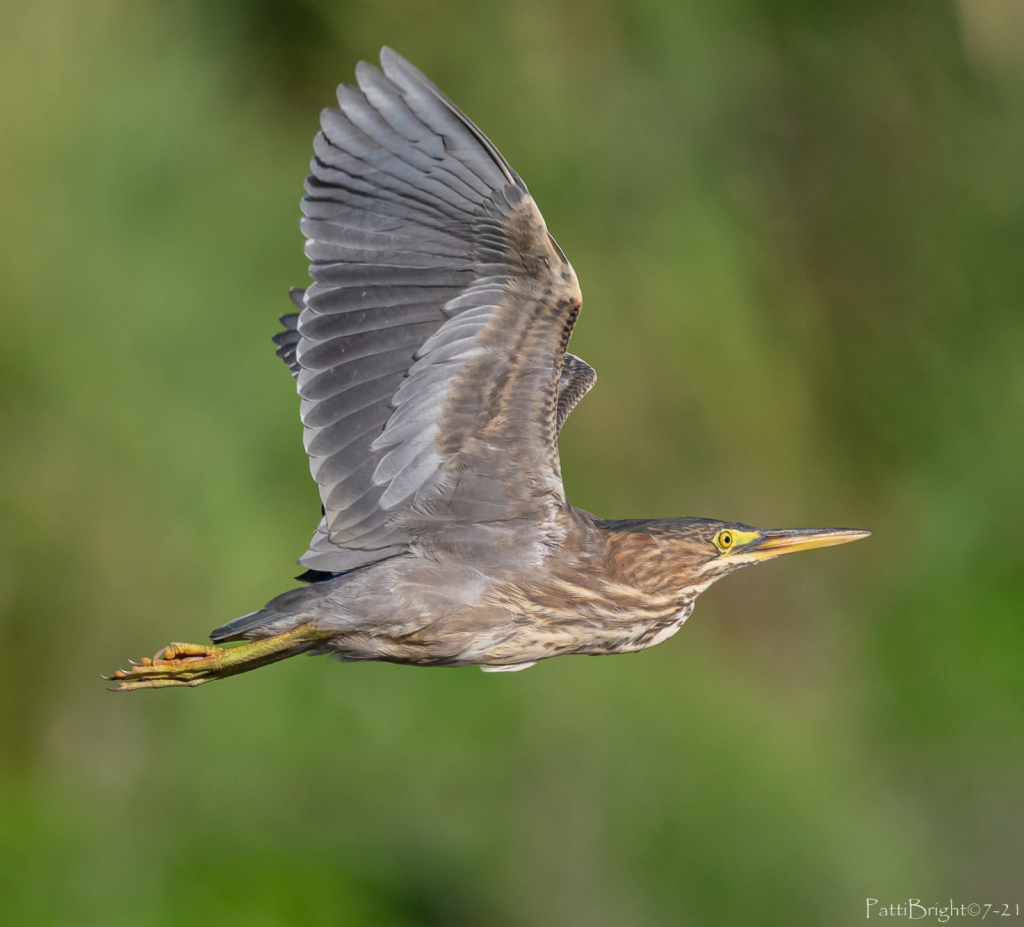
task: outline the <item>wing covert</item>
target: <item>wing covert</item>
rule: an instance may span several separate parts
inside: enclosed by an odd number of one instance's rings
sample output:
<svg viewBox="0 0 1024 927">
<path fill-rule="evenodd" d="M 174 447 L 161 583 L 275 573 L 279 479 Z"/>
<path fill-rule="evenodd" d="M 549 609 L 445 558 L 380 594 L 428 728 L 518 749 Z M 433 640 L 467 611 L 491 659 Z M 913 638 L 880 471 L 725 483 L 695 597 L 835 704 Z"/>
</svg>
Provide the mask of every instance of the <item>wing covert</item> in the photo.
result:
<svg viewBox="0 0 1024 927">
<path fill-rule="evenodd" d="M 559 434 L 569 414 L 596 383 L 597 375 L 593 367 L 575 355 L 566 352 L 559 379 L 556 415 L 556 429 Z"/>
</svg>

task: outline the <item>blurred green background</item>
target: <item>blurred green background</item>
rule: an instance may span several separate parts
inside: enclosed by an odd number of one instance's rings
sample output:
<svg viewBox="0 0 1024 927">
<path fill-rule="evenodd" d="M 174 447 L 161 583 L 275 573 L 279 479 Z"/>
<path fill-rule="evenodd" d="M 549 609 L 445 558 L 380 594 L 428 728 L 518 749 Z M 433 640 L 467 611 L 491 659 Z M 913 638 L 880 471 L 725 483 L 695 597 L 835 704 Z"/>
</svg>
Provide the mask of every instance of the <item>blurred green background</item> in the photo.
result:
<svg viewBox="0 0 1024 927">
<path fill-rule="evenodd" d="M 0 923 L 30 925 L 797 925 L 858 923 L 868 898 L 1024 904 L 1024 168 L 1024 12 L 1016 0 L 813 2 L 809 0 L 402 0 L 398 1 L 3 0 L 0 20 Z M 599 370 L 600 381 L 562 433 L 564 480 L 573 503 L 606 517 L 700 514 L 767 526 L 845 525 L 875 529 L 874 540 L 749 569 L 711 590 L 676 639 L 642 655 L 559 659 L 514 676 L 299 659 L 201 690 L 112 696 L 97 676 L 173 640 L 193 640 L 289 587 L 319 513 L 301 444 L 295 390 L 270 341 L 289 286 L 306 282 L 298 204 L 320 108 L 383 43 L 411 58 L 478 122 L 522 174 L 581 279 L 586 305 L 571 346 Z"/>
</svg>

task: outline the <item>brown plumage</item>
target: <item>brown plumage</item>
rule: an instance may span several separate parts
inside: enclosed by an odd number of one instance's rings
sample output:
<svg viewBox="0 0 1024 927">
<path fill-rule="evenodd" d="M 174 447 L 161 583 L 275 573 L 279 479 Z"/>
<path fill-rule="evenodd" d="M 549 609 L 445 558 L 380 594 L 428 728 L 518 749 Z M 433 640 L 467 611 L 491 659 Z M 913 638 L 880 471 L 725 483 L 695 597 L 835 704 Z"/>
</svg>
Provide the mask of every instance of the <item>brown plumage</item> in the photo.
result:
<svg viewBox="0 0 1024 927">
<path fill-rule="evenodd" d="M 176 643 L 116 676 L 122 689 L 202 684 L 302 652 L 332 653 L 343 660 L 378 660 L 432 666 L 480 665 L 489 671 L 522 669 L 550 656 L 631 652 L 660 643 L 680 628 L 700 591 L 733 569 L 786 552 L 854 540 L 869 532 L 832 529 L 769 532 L 701 518 L 606 522 L 570 506 L 563 490 L 556 438 L 566 418 L 597 379 L 592 367 L 565 351 L 582 304 L 578 280 L 523 183 L 492 144 L 432 83 L 395 52 L 382 50 L 383 73 L 363 62 L 355 69 L 359 87 L 339 87 L 339 110 L 324 110 L 302 206 L 312 286 L 291 293 L 300 313 L 283 316 L 276 349 L 297 380 L 306 447 L 324 515 L 301 562 L 310 585 L 286 592 L 258 611 L 229 622 L 210 635 L 215 642 L 248 641 L 233 649 Z"/>
</svg>

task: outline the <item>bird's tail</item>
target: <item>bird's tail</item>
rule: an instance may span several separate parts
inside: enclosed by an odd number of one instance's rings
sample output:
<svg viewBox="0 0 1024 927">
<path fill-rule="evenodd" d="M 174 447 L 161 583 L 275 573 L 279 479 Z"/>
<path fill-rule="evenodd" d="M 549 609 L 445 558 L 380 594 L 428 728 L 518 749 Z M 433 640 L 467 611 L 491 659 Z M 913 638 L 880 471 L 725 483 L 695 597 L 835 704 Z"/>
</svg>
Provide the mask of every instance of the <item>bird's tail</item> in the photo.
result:
<svg viewBox="0 0 1024 927">
<path fill-rule="evenodd" d="M 289 616 L 273 610 L 264 608 L 241 616 L 231 620 L 211 632 L 209 636 L 214 643 L 220 643 L 244 639 L 245 633 L 259 627 Z"/>
<path fill-rule="evenodd" d="M 267 634 L 278 634 L 314 618 L 325 597 L 326 583 L 315 582 L 310 585 L 289 590 L 274 598 L 261 609 L 241 616 L 230 621 L 211 632 L 210 637 L 215 643 L 219 643 L 243 639 L 256 629 L 268 626 Z"/>
</svg>

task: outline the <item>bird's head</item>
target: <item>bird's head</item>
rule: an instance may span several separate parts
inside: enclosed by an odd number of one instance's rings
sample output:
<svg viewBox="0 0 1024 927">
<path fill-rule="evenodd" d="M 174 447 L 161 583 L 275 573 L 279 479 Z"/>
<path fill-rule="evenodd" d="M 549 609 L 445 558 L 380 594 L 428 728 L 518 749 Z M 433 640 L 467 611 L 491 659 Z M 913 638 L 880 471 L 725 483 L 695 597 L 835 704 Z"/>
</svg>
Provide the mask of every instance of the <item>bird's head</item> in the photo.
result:
<svg viewBox="0 0 1024 927">
<path fill-rule="evenodd" d="M 872 535 L 870 531 L 840 528 L 780 529 L 760 529 L 741 524 L 701 519 L 675 519 L 676 525 L 669 533 L 676 535 L 674 545 L 682 575 L 691 578 L 693 585 L 703 587 L 742 567 L 774 558 L 786 554 L 846 543 Z"/>
<path fill-rule="evenodd" d="M 870 536 L 872 531 L 838 528 L 782 529 L 759 529 L 746 525 L 701 518 L 675 518 L 650 521 L 606 523 L 618 537 L 617 552 L 625 556 L 619 563 L 631 562 L 636 572 L 637 585 L 650 588 L 702 591 L 718 579 L 742 567 L 794 552 L 842 544 Z"/>
</svg>

